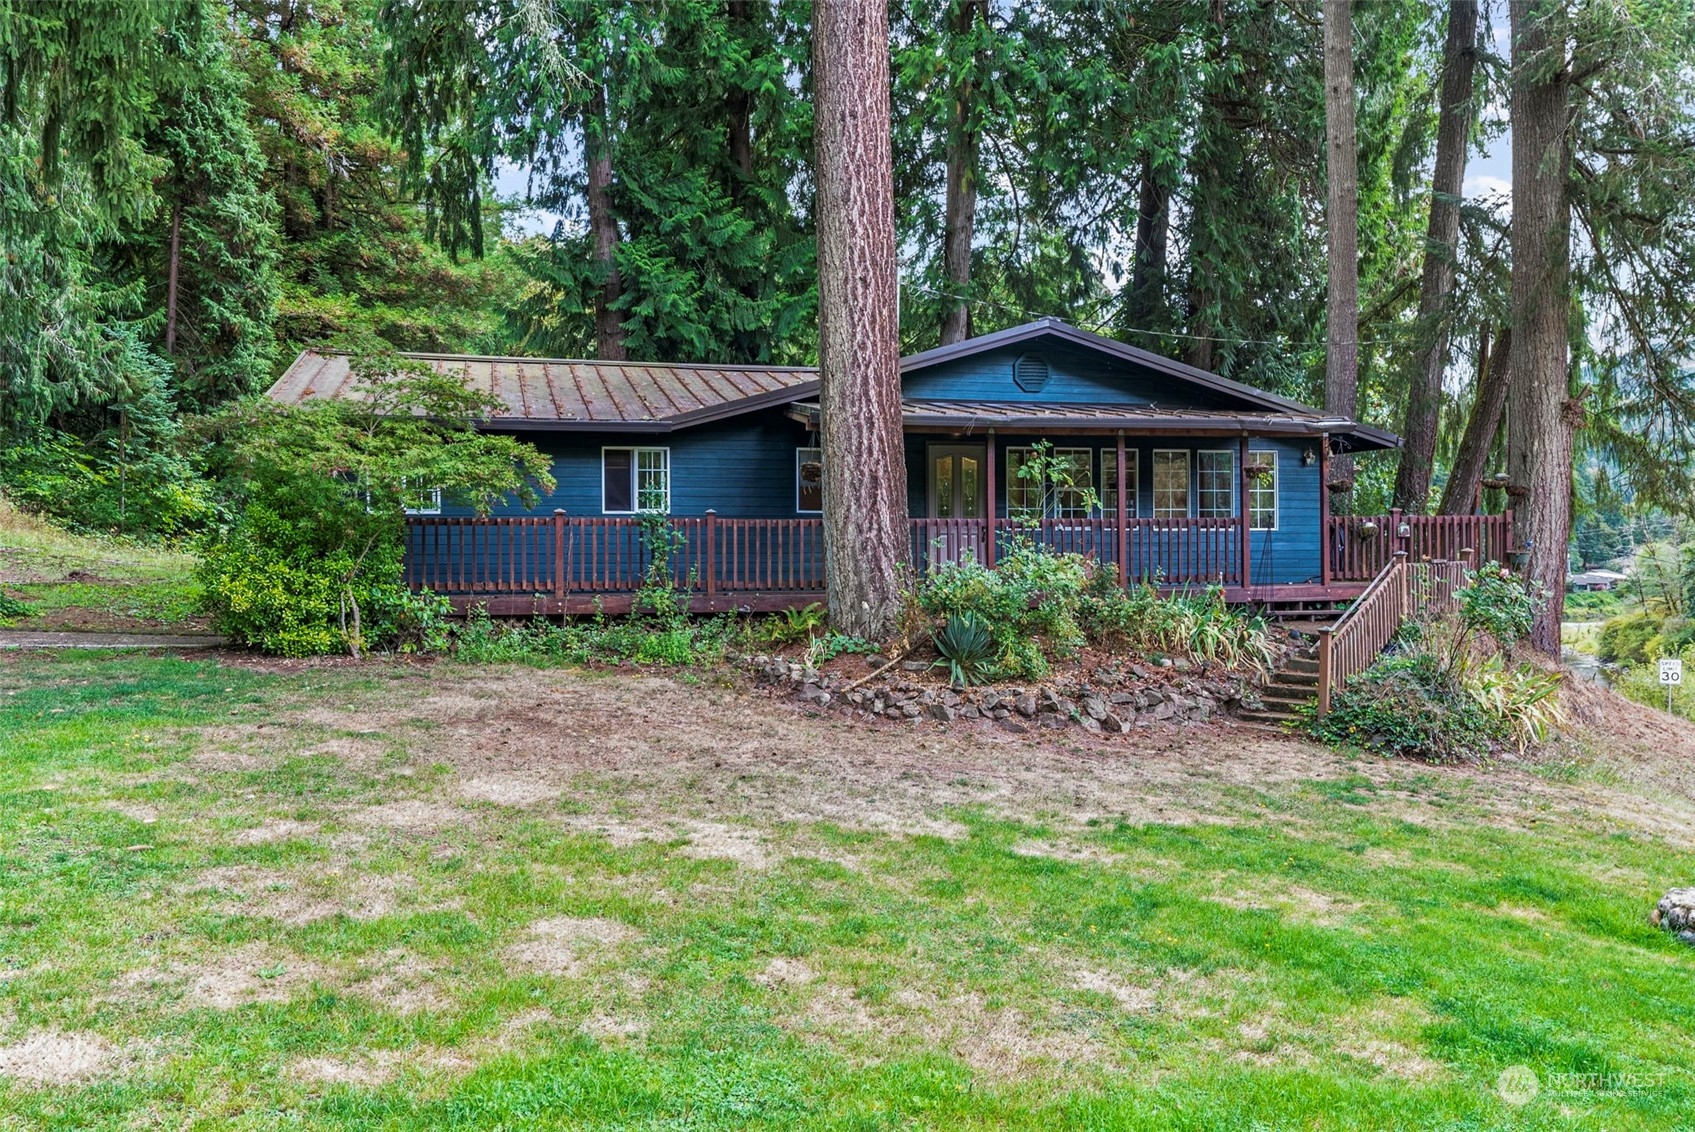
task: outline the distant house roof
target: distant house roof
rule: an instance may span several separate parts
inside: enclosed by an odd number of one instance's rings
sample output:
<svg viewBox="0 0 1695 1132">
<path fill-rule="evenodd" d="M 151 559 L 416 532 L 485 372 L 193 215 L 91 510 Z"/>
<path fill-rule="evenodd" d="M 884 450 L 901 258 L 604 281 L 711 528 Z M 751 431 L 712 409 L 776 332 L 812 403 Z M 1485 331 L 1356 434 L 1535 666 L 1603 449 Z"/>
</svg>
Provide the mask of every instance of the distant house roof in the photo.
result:
<svg viewBox="0 0 1695 1132">
<path fill-rule="evenodd" d="M 459 372 L 470 388 L 494 396 L 508 407 L 490 423 L 514 429 L 668 431 L 818 394 L 817 371 L 811 368 L 740 365 L 688 365 L 406 353 L 402 356 L 424 362 L 440 373 Z M 301 354 L 269 391 L 270 399 L 291 404 L 358 395 L 347 354 L 309 350 Z"/>
<path fill-rule="evenodd" d="M 623 362 L 406 353 L 440 371 L 461 373 L 471 388 L 492 394 L 508 408 L 489 422 L 502 428 L 577 431 L 667 432 L 763 408 L 814 400 L 819 392 L 818 371 L 811 367 Z M 1223 397 L 1231 407 L 1223 409 L 1162 408 L 1138 405 L 913 401 L 902 406 L 907 423 L 913 427 L 1082 428 L 1189 428 L 1201 431 L 1277 435 L 1329 435 L 1341 450 L 1360 451 L 1399 447 L 1395 434 L 1373 428 L 1049 318 L 908 356 L 901 361 L 902 374 L 1039 338 L 1056 339 L 1165 375 Z M 335 351 L 304 351 L 268 392 L 271 399 L 290 404 L 357 395 L 347 356 Z"/>
</svg>

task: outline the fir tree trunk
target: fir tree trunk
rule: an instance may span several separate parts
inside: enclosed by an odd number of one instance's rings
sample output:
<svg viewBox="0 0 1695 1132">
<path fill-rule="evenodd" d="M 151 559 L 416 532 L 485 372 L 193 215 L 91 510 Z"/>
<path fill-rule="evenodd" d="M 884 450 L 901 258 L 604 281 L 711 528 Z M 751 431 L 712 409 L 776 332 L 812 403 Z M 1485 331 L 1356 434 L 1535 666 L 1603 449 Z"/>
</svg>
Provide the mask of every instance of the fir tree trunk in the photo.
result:
<svg viewBox="0 0 1695 1132">
<path fill-rule="evenodd" d="M 1512 331 L 1506 328 L 1491 349 L 1487 329 L 1481 334 L 1475 392 L 1472 406 L 1439 507 L 1439 513 L 1446 515 L 1466 515 L 1472 513 L 1505 407 L 1511 375 Z"/>
<path fill-rule="evenodd" d="M 831 621 L 840 631 L 881 642 L 894 633 L 901 609 L 901 567 L 907 548 L 907 485 L 900 406 L 897 276 L 893 202 L 887 6 L 865 0 L 820 0 L 813 12 L 819 314 L 826 584 Z"/>
<path fill-rule="evenodd" d="M 972 246 L 977 200 L 977 178 L 979 135 L 973 120 L 976 74 L 975 65 L 955 78 L 953 104 L 946 145 L 946 189 L 943 258 L 948 294 L 944 302 L 940 340 L 942 344 L 956 343 L 971 337 L 971 319 L 967 297 L 970 284 Z M 971 36 L 975 19 L 987 20 L 987 0 L 955 0 L 948 27 L 955 38 Z"/>
<path fill-rule="evenodd" d="M 1136 239 L 1127 316 L 1135 329 L 1157 329 L 1153 325 L 1163 304 L 1163 282 L 1166 268 L 1170 218 L 1170 190 L 1157 177 L 1151 152 L 1145 152 L 1142 157 L 1139 181 Z"/>
<path fill-rule="evenodd" d="M 1449 6 L 1436 151 L 1418 317 L 1422 339 L 1419 369 L 1409 384 L 1403 432 L 1404 443 L 1393 496 L 1394 507 L 1419 514 L 1427 508 L 1438 435 L 1443 377 L 1448 362 L 1450 333 L 1448 302 L 1454 285 L 1461 196 L 1470 136 L 1475 117 L 1474 86 L 1478 8 L 1476 0 L 1454 0 Z"/>
<path fill-rule="evenodd" d="M 1327 154 L 1328 299 L 1325 407 L 1328 414 L 1353 419 L 1357 417 L 1358 307 L 1356 119 L 1350 0 L 1324 0 L 1324 60 Z M 1330 462 L 1332 481 L 1352 485 L 1353 459 L 1343 455 Z M 1331 507 L 1339 514 L 1351 513 L 1351 490 L 1333 494 Z"/>
<path fill-rule="evenodd" d="M 616 260 L 619 233 L 611 199 L 613 171 L 604 89 L 595 92 L 584 118 L 584 133 L 587 156 L 586 201 L 589 220 L 591 251 L 594 263 L 605 274 L 595 301 L 596 357 L 605 360 L 623 360 L 627 358 L 624 330 L 616 303 L 621 296 L 621 282 Z"/>
<path fill-rule="evenodd" d="M 738 85 L 729 90 L 726 100 L 727 130 L 727 147 L 731 164 L 740 174 L 744 181 L 752 178 L 754 168 L 751 129 L 752 96 L 748 90 Z M 751 0 L 726 0 L 726 9 L 734 39 L 745 41 L 751 14 Z M 739 198 L 739 185 L 735 193 Z"/>
<path fill-rule="evenodd" d="M 1558 0 L 1511 0 L 1513 78 L 1510 99 L 1512 131 L 1512 320 L 1515 356 L 1509 391 L 1509 491 L 1515 502 L 1518 548 L 1528 551 L 1526 577 L 1547 587 L 1548 602 L 1533 626 L 1530 643 L 1542 652 L 1558 655 L 1569 537 L 1575 404 L 1569 397 L 1570 203 L 1569 76 L 1565 65 L 1563 40 L 1551 28 L 1563 15 Z"/>
<path fill-rule="evenodd" d="M 180 242 L 182 207 L 180 198 L 173 202 L 170 229 L 168 258 L 165 337 L 164 347 L 167 357 L 174 354 L 177 325 L 179 293 Z"/>
</svg>

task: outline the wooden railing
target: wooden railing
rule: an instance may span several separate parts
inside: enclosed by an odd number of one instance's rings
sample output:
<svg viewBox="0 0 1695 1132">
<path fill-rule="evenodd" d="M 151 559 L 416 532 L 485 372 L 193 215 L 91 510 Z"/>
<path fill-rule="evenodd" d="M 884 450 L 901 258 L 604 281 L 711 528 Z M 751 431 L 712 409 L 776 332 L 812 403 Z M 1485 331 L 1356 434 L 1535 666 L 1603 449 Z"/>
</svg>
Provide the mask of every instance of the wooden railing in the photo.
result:
<svg viewBox="0 0 1695 1132">
<path fill-rule="evenodd" d="M 1405 552 L 1410 560 L 1460 560 L 1468 550 L 1473 562 L 1508 561 L 1513 517 L 1511 510 L 1501 515 L 1408 515 L 1396 510 L 1384 515 L 1330 516 L 1326 542 L 1330 581 L 1363 581 L 1375 578 L 1388 566 L 1397 551 Z M 1399 534 L 1404 524 L 1407 534 Z"/>
<path fill-rule="evenodd" d="M 414 517 L 408 520 L 407 584 L 445 594 L 535 594 L 546 595 L 631 593 L 640 587 L 662 552 L 640 518 L 572 517 L 559 510 L 549 517 Z M 713 595 L 719 591 L 822 592 L 824 585 L 822 521 L 817 519 L 722 519 L 710 512 L 704 516 L 670 518 L 664 524 L 672 544 L 667 573 L 676 586 Z"/>
<path fill-rule="evenodd" d="M 1318 716 L 1329 713 L 1333 694 L 1345 687 L 1348 680 L 1368 668 L 1382 653 L 1407 619 L 1443 617 L 1455 609 L 1457 591 L 1468 583 L 1469 565 L 1459 560 L 1410 561 L 1404 552 L 1398 552 L 1334 625 L 1319 630 Z"/>
<path fill-rule="evenodd" d="M 540 517 L 411 517 L 409 523 L 405 578 L 411 587 L 452 595 L 576 595 L 627 594 L 638 589 L 655 564 L 654 533 L 643 519 L 620 517 L 573 517 L 560 512 Z M 908 559 L 917 572 L 968 557 L 990 564 L 1023 536 L 1054 550 L 1084 554 L 1115 568 L 1122 550 L 1128 582 L 1157 581 L 1170 585 L 1241 584 L 1240 519 L 1128 520 L 1121 537 L 1114 520 L 1093 518 L 1021 524 L 1011 520 L 911 520 Z M 822 520 L 816 519 L 730 519 L 709 512 L 703 517 L 671 517 L 662 524 L 672 545 L 667 570 L 674 585 L 710 597 L 723 593 L 821 594 L 825 586 Z"/>
<path fill-rule="evenodd" d="M 1127 582 L 1158 582 L 1169 585 L 1242 584 L 1239 517 L 1170 519 L 1127 519 L 1121 540 L 1115 518 L 1047 519 L 1035 522 L 976 519 L 911 519 L 911 563 L 920 570 L 969 556 L 988 565 L 999 561 L 1018 539 L 1028 539 L 1056 552 L 1081 554 L 1116 569 L 1122 548 Z"/>
</svg>

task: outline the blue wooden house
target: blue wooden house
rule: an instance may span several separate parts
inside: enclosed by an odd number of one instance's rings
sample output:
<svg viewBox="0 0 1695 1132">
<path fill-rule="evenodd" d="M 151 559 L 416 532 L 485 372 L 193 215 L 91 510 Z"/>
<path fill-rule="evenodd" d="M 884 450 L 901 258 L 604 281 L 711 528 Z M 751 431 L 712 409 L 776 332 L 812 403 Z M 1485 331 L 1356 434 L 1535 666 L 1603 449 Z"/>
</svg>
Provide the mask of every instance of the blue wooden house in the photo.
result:
<svg viewBox="0 0 1695 1132">
<path fill-rule="evenodd" d="M 1268 603 L 1339 599 L 1356 595 L 1410 537 L 1399 516 L 1331 518 L 1325 484 L 1331 455 L 1394 448 L 1397 437 L 1054 320 L 1046 319 L 904 358 L 901 368 L 913 570 L 970 555 L 991 564 L 1017 532 L 1091 556 L 1125 582 L 1174 586 L 1223 585 L 1230 600 Z M 484 427 L 520 435 L 551 455 L 557 487 L 533 512 L 514 506 L 479 519 L 428 489 L 419 493 L 410 522 L 408 581 L 500 613 L 614 611 L 626 604 L 651 560 L 644 516 L 660 514 L 681 537 L 671 568 L 699 611 L 782 608 L 823 598 L 822 480 L 817 373 L 812 368 L 411 355 L 496 396 L 508 409 Z M 353 394 L 346 357 L 310 351 L 301 355 L 269 392 L 284 403 Z M 1048 489 L 1018 471 L 1038 443 L 1046 443 L 1068 472 Z M 1412 547 L 1435 555 L 1496 537 L 1482 520 L 1476 531 L 1456 527 L 1440 537 L 1457 547 Z"/>
</svg>

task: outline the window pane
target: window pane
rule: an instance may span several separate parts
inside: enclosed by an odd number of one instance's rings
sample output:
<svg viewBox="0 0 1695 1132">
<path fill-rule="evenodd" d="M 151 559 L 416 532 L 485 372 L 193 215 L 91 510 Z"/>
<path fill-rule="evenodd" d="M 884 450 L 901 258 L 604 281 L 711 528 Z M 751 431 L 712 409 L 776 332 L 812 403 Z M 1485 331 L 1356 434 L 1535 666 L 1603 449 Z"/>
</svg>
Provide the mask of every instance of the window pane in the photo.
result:
<svg viewBox="0 0 1695 1132">
<path fill-rule="evenodd" d="M 1235 511 L 1235 453 L 1227 451 L 1202 451 L 1197 454 L 1197 512 L 1200 517 L 1231 517 Z"/>
<path fill-rule="evenodd" d="M 797 448 L 797 512 L 822 512 L 822 448 Z"/>
<path fill-rule="evenodd" d="M 665 449 L 637 449 L 636 453 L 637 461 L 637 493 L 639 509 L 645 511 L 666 512 L 669 508 L 669 474 L 668 463 L 669 451 Z"/>
<path fill-rule="evenodd" d="M 1093 487 L 1093 452 L 1087 449 L 1063 449 L 1055 451 L 1056 467 L 1052 504 L 1056 518 L 1084 518 L 1090 513 L 1086 498 Z"/>
<path fill-rule="evenodd" d="M 1040 485 L 1033 479 L 1023 477 L 1019 473 L 1031 455 L 1031 448 L 1008 448 L 1007 453 L 1007 498 L 1009 515 L 1016 518 L 1039 518 L 1041 496 Z"/>
<path fill-rule="evenodd" d="M 937 516 L 941 518 L 954 518 L 954 457 L 950 453 L 934 457 L 934 479 L 936 498 Z"/>
<path fill-rule="evenodd" d="M 1189 452 L 1179 451 L 1156 451 L 1153 456 L 1154 518 L 1186 518 L 1189 514 Z"/>
<path fill-rule="evenodd" d="M 632 475 L 633 453 L 631 449 L 606 449 L 603 453 L 603 512 L 628 512 L 634 510 L 633 479 Z"/>
<path fill-rule="evenodd" d="M 1101 508 L 1103 516 L 1116 517 L 1118 485 L 1117 481 L 1118 465 L 1116 449 L 1101 449 Z M 1127 519 L 1137 517 L 1138 471 L 1138 451 L 1134 449 L 1125 449 L 1125 466 L 1128 490 L 1125 502 Z"/>
<path fill-rule="evenodd" d="M 961 516 L 967 518 L 980 518 L 979 508 L 980 476 L 979 462 L 978 458 L 960 455 Z"/>
<path fill-rule="evenodd" d="M 1278 452 L 1250 452 L 1249 461 L 1250 468 L 1269 468 L 1269 474 L 1262 473 L 1249 478 L 1250 525 L 1253 530 L 1275 530 L 1277 523 Z"/>
</svg>

